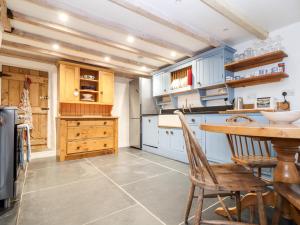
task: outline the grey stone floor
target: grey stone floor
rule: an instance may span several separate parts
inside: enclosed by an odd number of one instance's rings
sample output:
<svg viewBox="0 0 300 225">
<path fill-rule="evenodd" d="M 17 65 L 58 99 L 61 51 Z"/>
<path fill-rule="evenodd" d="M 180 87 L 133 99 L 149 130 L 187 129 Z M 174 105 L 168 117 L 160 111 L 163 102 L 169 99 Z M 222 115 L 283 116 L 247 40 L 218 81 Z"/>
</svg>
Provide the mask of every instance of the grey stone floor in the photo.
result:
<svg viewBox="0 0 300 225">
<path fill-rule="evenodd" d="M 16 201 L 13 208 L 6 212 L 0 212 L 0 225 L 7 225 L 124 225 L 182 225 L 189 186 L 188 165 L 139 150 L 128 148 L 121 148 L 118 156 L 108 155 L 93 158 L 62 162 L 56 162 L 55 158 L 36 159 L 29 164 L 22 194 L 20 192 L 20 201 Z M 209 219 L 223 219 L 214 214 L 214 209 L 219 206 L 216 199 L 205 199 L 203 217 Z M 232 204 L 232 199 L 226 199 L 227 204 Z M 193 218 L 191 212 L 191 223 Z"/>
</svg>

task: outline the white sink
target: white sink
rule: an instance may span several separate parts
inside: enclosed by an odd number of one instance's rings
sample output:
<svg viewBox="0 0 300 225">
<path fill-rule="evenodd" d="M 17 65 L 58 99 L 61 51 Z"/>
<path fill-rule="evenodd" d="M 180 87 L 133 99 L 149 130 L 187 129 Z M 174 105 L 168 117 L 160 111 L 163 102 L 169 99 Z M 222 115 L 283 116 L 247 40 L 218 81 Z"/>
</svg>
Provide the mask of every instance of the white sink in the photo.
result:
<svg viewBox="0 0 300 225">
<path fill-rule="evenodd" d="M 158 125 L 159 127 L 174 128 L 181 128 L 181 122 L 178 116 L 179 115 L 159 115 L 158 118 Z"/>
<path fill-rule="evenodd" d="M 269 120 L 274 123 L 283 124 L 290 124 L 300 119 L 300 110 L 296 111 L 292 111 L 276 112 L 271 112 L 261 111 L 262 115 L 266 117 Z"/>
</svg>

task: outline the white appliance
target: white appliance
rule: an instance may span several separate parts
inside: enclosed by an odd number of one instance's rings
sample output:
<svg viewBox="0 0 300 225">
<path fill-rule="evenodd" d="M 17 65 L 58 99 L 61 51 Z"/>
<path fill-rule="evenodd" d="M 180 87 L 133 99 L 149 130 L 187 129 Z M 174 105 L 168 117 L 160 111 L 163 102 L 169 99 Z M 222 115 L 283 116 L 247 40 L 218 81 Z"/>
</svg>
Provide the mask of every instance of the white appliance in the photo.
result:
<svg viewBox="0 0 300 225">
<path fill-rule="evenodd" d="M 157 114 L 157 111 L 154 100 L 152 96 L 152 80 L 147 78 L 138 78 L 130 81 L 129 86 L 129 109 L 130 117 L 129 132 L 129 136 L 130 146 L 140 149 L 141 147 L 141 119 L 142 115 Z"/>
</svg>

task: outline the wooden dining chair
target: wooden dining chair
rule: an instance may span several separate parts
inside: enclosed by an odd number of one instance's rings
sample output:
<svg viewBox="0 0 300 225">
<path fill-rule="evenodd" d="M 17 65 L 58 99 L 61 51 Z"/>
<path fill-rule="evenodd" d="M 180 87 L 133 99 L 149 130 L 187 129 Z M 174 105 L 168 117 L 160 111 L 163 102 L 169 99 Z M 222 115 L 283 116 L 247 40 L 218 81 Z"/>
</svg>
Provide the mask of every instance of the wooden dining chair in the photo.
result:
<svg viewBox="0 0 300 225">
<path fill-rule="evenodd" d="M 238 164 L 257 171 L 258 178 L 262 176 L 262 168 L 274 168 L 277 164 L 277 158 L 271 156 L 270 145 L 270 140 L 261 138 L 252 137 L 248 137 L 240 135 L 227 134 L 227 137 L 232 155 L 231 160 Z M 237 123 L 238 119 L 242 119 L 248 122 L 255 122 L 253 119 L 245 115 L 235 115 L 226 120 L 229 123 Z"/>
<path fill-rule="evenodd" d="M 240 192 L 256 192 L 258 205 L 259 219 L 261 225 L 267 225 L 266 217 L 263 202 L 262 193 L 268 184 L 257 177 L 253 175 L 252 171 L 240 165 L 232 163 L 233 164 L 220 164 L 210 165 L 197 140 L 187 123 L 184 116 L 180 111 L 174 112 L 178 115 L 181 122 L 189 163 L 191 185 L 189 195 L 185 216 L 185 224 L 188 224 L 188 220 L 195 192 L 195 187 L 199 188 L 199 193 L 197 197 L 197 202 L 195 214 L 195 225 L 206 224 L 246 224 L 241 222 L 241 215 Z M 207 197 L 217 197 L 221 205 L 227 214 L 229 221 L 207 220 L 202 220 L 202 214 L 203 200 Z M 228 195 L 232 195 L 234 192 L 236 199 L 236 204 L 238 212 L 237 221 L 234 221 L 221 197 Z M 214 191 L 215 194 L 204 195 L 204 190 Z"/>
<path fill-rule="evenodd" d="M 300 184 L 294 184 L 278 183 L 274 183 L 274 188 L 277 194 L 277 199 L 275 207 L 275 210 L 273 214 L 272 225 L 278 225 L 281 216 L 283 211 L 284 211 L 283 207 L 285 206 L 284 201 L 288 201 L 291 205 L 289 210 L 290 216 L 294 221 L 297 225 L 300 225 Z"/>
</svg>

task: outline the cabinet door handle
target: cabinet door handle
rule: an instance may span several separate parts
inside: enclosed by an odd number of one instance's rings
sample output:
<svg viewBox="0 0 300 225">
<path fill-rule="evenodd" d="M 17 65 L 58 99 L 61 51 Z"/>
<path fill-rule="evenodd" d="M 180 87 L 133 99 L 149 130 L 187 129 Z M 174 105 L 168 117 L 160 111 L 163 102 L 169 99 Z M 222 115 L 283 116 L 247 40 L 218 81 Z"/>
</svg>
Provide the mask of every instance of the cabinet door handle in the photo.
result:
<svg viewBox="0 0 300 225">
<path fill-rule="evenodd" d="M 102 146 L 107 147 L 107 144 L 106 143 Z"/>
<path fill-rule="evenodd" d="M 191 120 L 194 124 L 195 120 L 195 119 L 191 119 Z"/>
<path fill-rule="evenodd" d="M 192 132 L 195 136 L 196 132 L 195 131 Z"/>
<path fill-rule="evenodd" d="M 80 122 L 77 122 L 77 126 L 80 126 Z"/>
<path fill-rule="evenodd" d="M 167 136 L 169 133 L 167 130 L 166 132 Z"/>
<path fill-rule="evenodd" d="M 107 132 L 105 131 L 103 133 L 105 136 Z"/>
<path fill-rule="evenodd" d="M 77 137 L 80 136 L 80 133 L 77 133 L 76 135 Z"/>
<path fill-rule="evenodd" d="M 164 89 L 164 92 L 166 92 L 166 89 Z"/>
<path fill-rule="evenodd" d="M 201 82 L 197 82 L 198 85 L 201 85 Z"/>
<path fill-rule="evenodd" d="M 172 136 L 174 134 L 172 130 L 170 133 Z"/>
<path fill-rule="evenodd" d="M 148 121 L 150 124 L 151 120 L 151 119 L 149 119 Z"/>
<path fill-rule="evenodd" d="M 105 121 L 104 124 L 105 125 L 108 123 Z"/>
<path fill-rule="evenodd" d="M 81 147 L 77 146 L 77 150 L 81 149 L 79 148 Z"/>
</svg>

